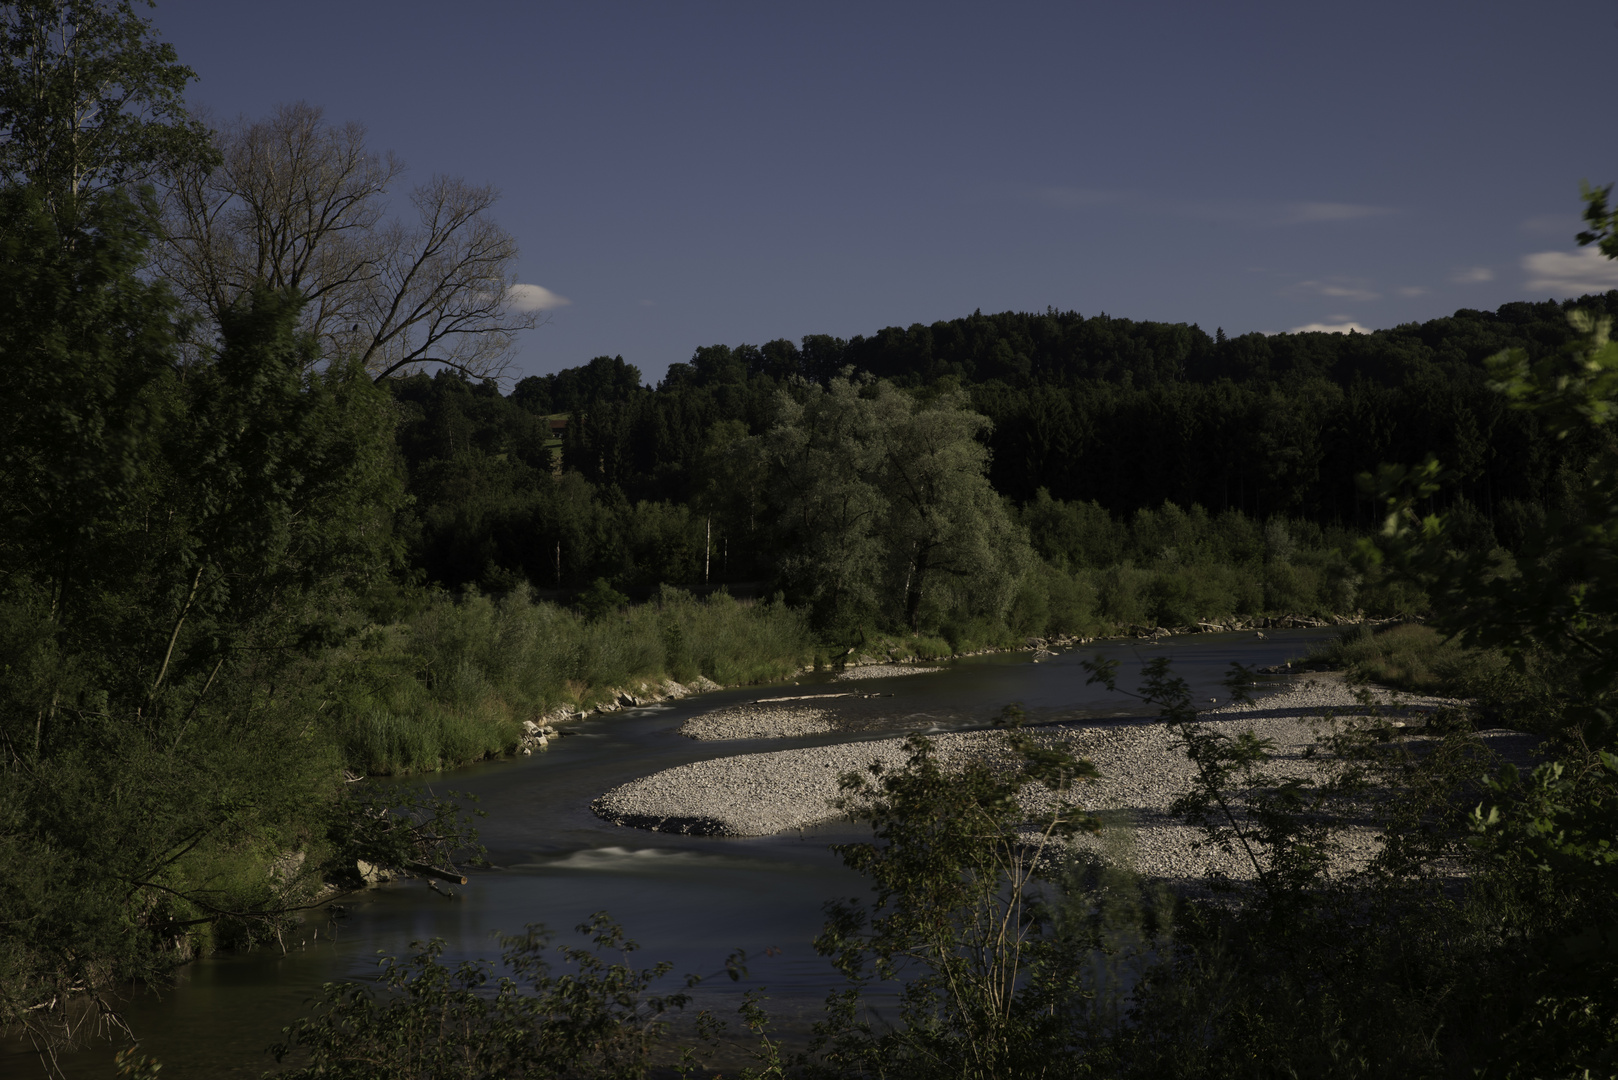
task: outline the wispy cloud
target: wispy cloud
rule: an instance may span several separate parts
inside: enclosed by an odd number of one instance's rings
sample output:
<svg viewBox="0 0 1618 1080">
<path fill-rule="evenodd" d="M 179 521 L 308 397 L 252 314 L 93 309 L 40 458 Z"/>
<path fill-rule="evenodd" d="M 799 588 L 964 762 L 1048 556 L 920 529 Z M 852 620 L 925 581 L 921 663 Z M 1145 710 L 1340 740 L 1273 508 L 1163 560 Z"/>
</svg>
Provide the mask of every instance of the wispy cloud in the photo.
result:
<svg viewBox="0 0 1618 1080">
<path fill-rule="evenodd" d="M 1529 276 L 1526 286 L 1528 290 L 1549 292 L 1554 296 L 1568 297 L 1588 293 L 1601 293 L 1618 287 L 1618 261 L 1606 259 L 1597 248 L 1590 247 L 1571 252 L 1544 252 L 1526 255 L 1522 266 Z"/>
<path fill-rule="evenodd" d="M 1174 206 L 1175 212 L 1202 220 L 1225 221 L 1259 227 L 1277 227 L 1356 220 L 1389 215 L 1397 212 L 1392 208 L 1357 204 L 1307 201 L 1278 203 L 1235 200 L 1205 200 L 1181 203 Z"/>
<path fill-rule="evenodd" d="M 1397 289 L 1399 295 L 1406 297 L 1417 297 L 1425 295 L 1430 291 L 1426 287 L 1416 286 L 1407 286 Z"/>
<path fill-rule="evenodd" d="M 1372 331 L 1356 321 L 1344 321 L 1335 323 L 1326 323 L 1318 322 L 1292 328 L 1289 333 L 1333 333 L 1340 334 L 1355 333 L 1368 334 Z"/>
<path fill-rule="evenodd" d="M 1338 278 L 1325 281 L 1306 281 L 1300 282 L 1291 287 L 1291 291 L 1304 291 L 1331 298 L 1359 301 L 1370 301 L 1380 299 L 1380 294 L 1364 287 L 1362 282 L 1351 279 Z"/>
<path fill-rule="evenodd" d="M 518 283 L 509 287 L 507 294 L 507 302 L 513 310 L 524 313 L 548 311 L 569 305 L 571 301 L 539 285 Z"/>
<path fill-rule="evenodd" d="M 1291 224 L 1353 220 L 1390 215 L 1395 212 L 1392 208 L 1357 204 L 1330 202 L 1299 202 L 1284 204 L 1278 224 Z"/>
<path fill-rule="evenodd" d="M 1201 220 L 1265 227 L 1349 221 L 1392 215 L 1397 212 L 1394 208 L 1354 203 L 1318 201 L 1274 201 L 1231 199 L 1192 199 L 1160 198 L 1149 193 L 1090 187 L 1052 185 L 1023 190 L 1023 196 L 1035 202 L 1057 209 L 1078 210 L 1107 206 L 1125 206 L 1137 211 L 1159 214 L 1164 213 Z"/>
<path fill-rule="evenodd" d="M 1539 214 L 1525 219 L 1518 224 L 1519 231 L 1529 234 L 1542 235 L 1554 235 L 1566 238 L 1574 236 L 1586 226 L 1576 214 Z"/>
<path fill-rule="evenodd" d="M 1494 271 L 1487 267 L 1477 266 L 1463 268 L 1452 274 L 1450 280 L 1458 284 L 1474 284 L 1492 281 L 1495 276 Z"/>
</svg>

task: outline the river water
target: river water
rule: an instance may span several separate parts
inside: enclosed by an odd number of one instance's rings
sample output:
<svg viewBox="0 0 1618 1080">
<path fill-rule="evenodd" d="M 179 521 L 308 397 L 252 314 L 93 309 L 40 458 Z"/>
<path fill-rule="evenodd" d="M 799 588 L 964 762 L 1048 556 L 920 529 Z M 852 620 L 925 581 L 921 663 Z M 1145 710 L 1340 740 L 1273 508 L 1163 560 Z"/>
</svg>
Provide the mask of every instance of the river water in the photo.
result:
<svg viewBox="0 0 1618 1080">
<path fill-rule="evenodd" d="M 326 981 L 365 977 L 375 972 L 378 954 L 402 955 L 413 941 L 443 937 L 448 961 L 499 954 L 491 935 L 542 922 L 566 944 L 584 943 L 571 929 L 597 911 L 608 911 L 641 946 L 638 966 L 672 960 L 675 975 L 717 973 L 735 948 L 749 952 L 749 980 L 736 986 L 723 977 L 706 982 L 702 1003 L 724 1008 L 742 987 L 764 987 L 787 1026 L 811 1015 L 839 979 L 811 947 L 827 899 L 866 895 L 865 882 L 843 868 L 827 845 L 857 836 L 848 825 L 830 825 L 783 837 L 725 838 L 657 834 L 610 825 L 591 814 L 590 801 L 617 784 L 687 761 L 836 741 L 834 737 L 698 743 L 674 733 L 687 716 L 729 704 L 814 690 L 777 686 L 715 692 L 662 707 L 621 712 L 573 725 L 546 753 L 438 774 L 429 780 L 434 790 L 471 792 L 488 815 L 478 826 L 494 870 L 478 871 L 448 899 L 416 879 L 345 897 L 340 918 L 318 912 L 286 940 L 287 948 L 205 957 L 181 970 L 177 985 L 162 994 L 136 994 L 123 1002 L 123 1013 L 147 1052 L 162 1061 L 164 1080 L 260 1077 L 273 1063 L 265 1051 Z M 847 688 L 892 695 L 891 725 L 870 737 L 985 725 L 1006 703 L 1020 702 L 1032 723 L 1138 722 L 1148 711 L 1126 695 L 1089 685 L 1081 661 L 1101 654 L 1120 660 L 1119 686 L 1134 688 L 1142 662 L 1166 654 L 1199 701 L 1228 696 L 1221 682 L 1233 660 L 1257 668 L 1296 659 L 1334 630 L 1186 636 L 1156 644 L 1107 641 L 1033 661 L 1027 653 L 964 658 L 933 674 L 860 681 Z M 115 1045 L 102 1041 L 62 1059 L 68 1076 L 108 1078 Z M 0 1044 L 0 1077 L 40 1075 L 39 1063 L 23 1046 Z M 798 680 L 804 687 L 828 681 L 816 675 Z M 1281 685 L 1268 679 L 1254 693 Z"/>
</svg>

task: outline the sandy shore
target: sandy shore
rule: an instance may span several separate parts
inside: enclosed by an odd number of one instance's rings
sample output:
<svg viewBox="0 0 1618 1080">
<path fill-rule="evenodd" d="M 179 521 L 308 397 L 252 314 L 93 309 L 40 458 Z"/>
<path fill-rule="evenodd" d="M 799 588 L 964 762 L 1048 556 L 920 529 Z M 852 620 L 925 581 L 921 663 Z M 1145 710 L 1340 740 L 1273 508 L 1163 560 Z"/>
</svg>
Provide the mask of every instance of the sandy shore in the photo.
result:
<svg viewBox="0 0 1618 1080">
<path fill-rule="evenodd" d="M 714 759 L 665 770 L 610 790 L 592 805 L 598 815 L 620 824 L 663 831 L 732 836 L 769 835 L 832 820 L 840 815 L 830 804 L 839 794 L 838 777 L 878 761 L 891 768 L 904 763 L 903 739 L 893 738 Z M 1189 787 L 1194 768 L 1163 723 L 1144 721 L 1102 725 L 1029 729 L 1037 738 L 1062 745 L 1095 763 L 1103 778 L 1082 787 L 1078 801 L 1118 826 L 1084 842 L 1131 862 L 1141 873 L 1164 878 L 1200 877 L 1215 870 L 1243 880 L 1254 873 L 1245 858 L 1200 845 L 1202 834 L 1168 815 L 1169 804 Z M 1354 690 L 1329 677 L 1309 679 L 1249 705 L 1224 706 L 1201 714 L 1208 727 L 1232 736 L 1248 729 L 1276 746 L 1271 772 L 1281 778 L 1317 775 L 1322 758 L 1304 753 L 1323 733 L 1327 713 L 1343 718 L 1367 713 Z M 1001 755 L 1002 733 L 979 731 L 929 736 L 945 764 Z M 1384 707 L 1400 702 L 1411 720 L 1419 724 L 1418 712 L 1456 702 L 1376 691 L 1373 699 Z M 1515 732 L 1486 732 L 1484 741 L 1507 757 L 1524 759 L 1534 740 Z M 1360 863 L 1374 852 L 1377 840 L 1369 828 L 1348 836 L 1342 859 Z M 782 704 L 792 723 L 814 723 L 815 701 Z M 1029 788 L 1023 803 L 1033 815 L 1048 798 L 1044 789 Z"/>
</svg>

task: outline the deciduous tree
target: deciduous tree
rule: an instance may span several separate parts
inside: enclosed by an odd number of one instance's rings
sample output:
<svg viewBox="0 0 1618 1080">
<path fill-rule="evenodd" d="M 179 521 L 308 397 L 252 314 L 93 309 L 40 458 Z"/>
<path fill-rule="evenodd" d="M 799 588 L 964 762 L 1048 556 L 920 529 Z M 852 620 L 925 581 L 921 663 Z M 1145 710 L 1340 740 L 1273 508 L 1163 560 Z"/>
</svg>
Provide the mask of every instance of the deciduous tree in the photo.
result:
<svg viewBox="0 0 1618 1080">
<path fill-rule="evenodd" d="M 158 267 L 184 300 L 216 326 L 224 312 L 259 285 L 298 291 L 307 301 L 303 325 L 321 341 L 324 354 L 356 357 L 377 380 L 430 363 L 447 364 L 477 378 L 499 375 L 516 333 L 535 325 L 536 314 L 515 309 L 508 299 L 518 245 L 490 216 L 499 193 L 454 177 L 436 176 L 409 192 L 409 216 L 391 217 L 388 196 L 403 172 L 402 162 L 367 149 L 363 125 L 332 125 L 319 108 L 300 102 L 279 107 L 266 119 L 224 125 L 213 133 L 223 159 L 216 169 L 192 164 L 169 173 L 165 203 L 166 242 L 158 251 Z"/>
<path fill-rule="evenodd" d="M 16 0 L 0 5 L 0 181 L 38 186 L 53 217 L 63 218 L 81 197 L 150 180 L 165 170 L 193 168 L 205 171 L 215 160 L 204 128 L 186 113 L 182 93 L 195 72 L 178 62 L 173 47 L 155 40 L 149 22 L 136 14 L 134 0 Z"/>
</svg>

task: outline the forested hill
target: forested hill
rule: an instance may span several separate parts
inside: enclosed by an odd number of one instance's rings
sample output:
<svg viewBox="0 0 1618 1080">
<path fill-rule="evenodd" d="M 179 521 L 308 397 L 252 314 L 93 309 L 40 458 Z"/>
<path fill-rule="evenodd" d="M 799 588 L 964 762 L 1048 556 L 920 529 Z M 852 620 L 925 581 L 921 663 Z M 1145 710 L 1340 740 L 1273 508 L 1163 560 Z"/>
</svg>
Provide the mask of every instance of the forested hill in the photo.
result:
<svg viewBox="0 0 1618 1080">
<path fill-rule="evenodd" d="M 651 389 L 621 356 L 518 382 L 509 396 L 447 373 L 395 382 L 407 416 L 399 434 L 417 498 L 417 548 L 428 577 L 453 586 L 504 568 L 542 584 L 577 584 L 601 573 L 622 582 L 692 579 L 692 541 L 679 539 L 697 512 L 726 546 L 726 577 L 750 573 L 756 495 L 718 467 L 728 447 L 771 426 L 782 388 L 799 378 L 820 384 L 849 367 L 925 395 L 959 388 L 990 421 L 991 482 L 1002 495 L 1021 505 L 1045 488 L 1057 500 L 1095 502 L 1117 517 L 1169 503 L 1354 527 L 1369 526 L 1376 511 L 1357 491 L 1356 476 L 1386 462 L 1415 462 L 1433 451 L 1455 475 L 1444 496 L 1460 536 L 1508 545 L 1557 496 L 1559 472 L 1581 449 L 1552 443 L 1485 385 L 1484 358 L 1518 346 L 1538 359 L 1573 339 L 1565 314 L 1572 306 L 1618 314 L 1618 291 L 1561 303 L 1517 303 L 1367 334 L 1210 335 L 1195 325 L 1142 322 L 1067 312 L 982 314 L 845 340 L 822 335 L 750 345 L 701 347 Z M 568 415 L 561 453 L 566 476 L 554 477 L 549 416 Z M 601 518 L 642 503 L 638 539 Z M 556 572 L 555 544 L 564 544 L 563 567 Z"/>
</svg>

